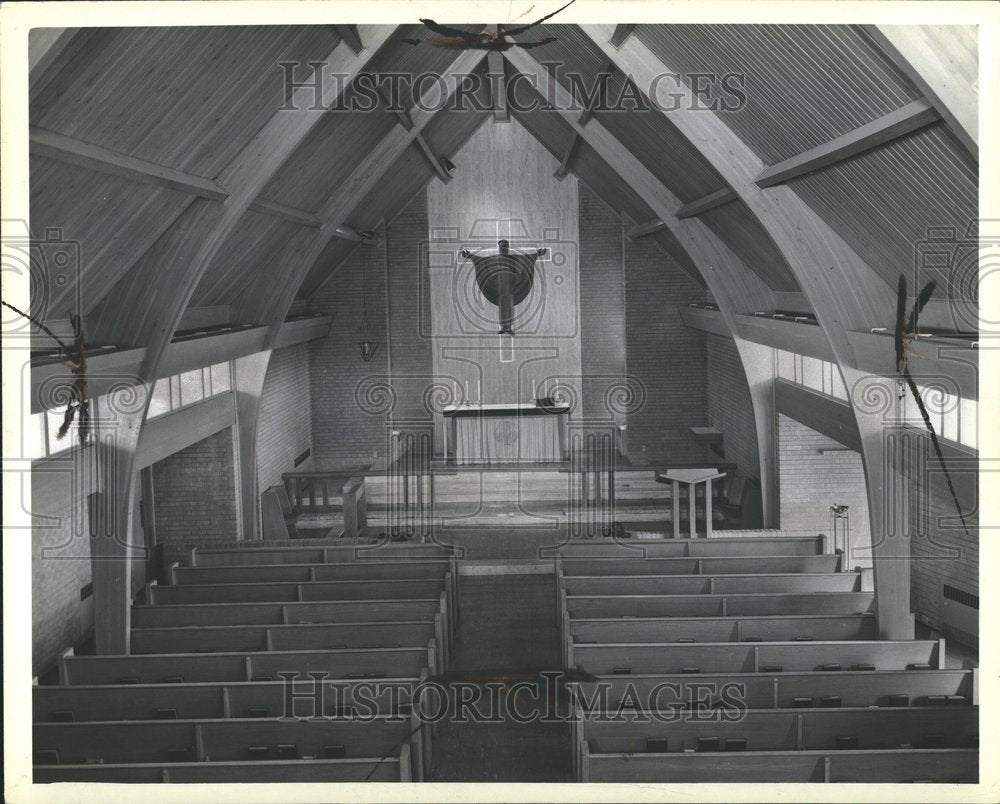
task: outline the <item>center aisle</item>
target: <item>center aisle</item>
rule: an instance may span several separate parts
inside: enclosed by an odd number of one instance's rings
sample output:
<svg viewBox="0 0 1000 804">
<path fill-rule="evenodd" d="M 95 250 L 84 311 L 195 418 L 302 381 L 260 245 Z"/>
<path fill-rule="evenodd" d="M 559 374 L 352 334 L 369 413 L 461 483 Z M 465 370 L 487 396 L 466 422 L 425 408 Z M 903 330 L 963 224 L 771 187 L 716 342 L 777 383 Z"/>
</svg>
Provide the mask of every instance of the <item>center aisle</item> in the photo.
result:
<svg viewBox="0 0 1000 804">
<path fill-rule="evenodd" d="M 559 645 L 552 602 L 555 592 L 553 576 L 536 574 L 463 576 L 461 585 L 459 634 L 454 646 L 451 672 L 471 674 L 517 672 L 529 669 L 554 670 L 560 667 Z M 454 723 L 454 714 L 440 725 L 433 747 L 432 763 L 428 782 L 572 782 L 569 731 L 565 722 L 516 722 L 506 712 L 513 704 L 520 716 L 545 709 L 544 691 L 539 706 L 534 708 L 526 689 L 520 691 L 513 702 L 506 691 L 492 700 L 492 711 L 501 713 L 493 722 L 475 722 L 466 714 L 467 723 Z M 490 691 L 484 688 L 475 709 L 487 716 L 491 712 Z"/>
</svg>

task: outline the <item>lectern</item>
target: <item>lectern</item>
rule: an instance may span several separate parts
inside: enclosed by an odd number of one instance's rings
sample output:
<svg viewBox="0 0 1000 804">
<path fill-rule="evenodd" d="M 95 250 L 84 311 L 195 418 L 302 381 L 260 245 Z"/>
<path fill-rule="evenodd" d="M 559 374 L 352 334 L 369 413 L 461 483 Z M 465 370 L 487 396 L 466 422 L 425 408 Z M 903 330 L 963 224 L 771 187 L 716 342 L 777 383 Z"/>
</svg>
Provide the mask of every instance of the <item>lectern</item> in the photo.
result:
<svg viewBox="0 0 1000 804">
<path fill-rule="evenodd" d="M 696 489 L 699 483 L 705 483 L 705 509 L 706 537 L 712 537 L 712 481 L 724 477 L 725 473 L 720 472 L 715 468 L 695 468 L 693 469 L 673 469 L 657 474 L 656 481 L 662 483 L 670 483 L 672 487 L 672 497 L 671 506 L 674 538 L 680 538 L 680 484 L 684 484 L 688 487 L 689 511 L 689 526 L 690 538 L 696 538 Z"/>
</svg>

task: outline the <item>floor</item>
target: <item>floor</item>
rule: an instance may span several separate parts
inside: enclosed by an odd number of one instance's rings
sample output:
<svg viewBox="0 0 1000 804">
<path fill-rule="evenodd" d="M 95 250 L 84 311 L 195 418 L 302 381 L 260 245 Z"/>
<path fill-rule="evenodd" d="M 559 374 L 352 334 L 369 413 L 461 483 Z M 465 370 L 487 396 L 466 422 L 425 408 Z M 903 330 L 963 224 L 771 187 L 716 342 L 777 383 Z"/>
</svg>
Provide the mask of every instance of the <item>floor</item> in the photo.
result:
<svg viewBox="0 0 1000 804">
<path fill-rule="evenodd" d="M 472 706 L 484 716 L 492 716 L 495 722 L 474 722 L 467 708 L 462 715 L 469 722 L 457 723 L 453 717 L 440 724 L 432 752 L 432 765 L 428 780 L 439 782 L 571 782 L 569 733 L 565 722 L 541 722 L 534 716 L 531 722 L 519 723 L 503 714 L 512 704 L 525 720 L 546 710 L 555 711 L 543 698 L 536 708 L 524 689 L 516 692 L 517 702 L 513 703 L 509 689 L 499 693 L 491 705 L 488 691 L 484 686 L 482 698 Z M 487 674 L 510 672 L 520 674 L 560 668 L 560 661 L 554 611 L 554 580 L 552 575 L 493 575 L 462 578 L 460 602 L 461 617 L 450 672 L 480 679 Z"/>
</svg>

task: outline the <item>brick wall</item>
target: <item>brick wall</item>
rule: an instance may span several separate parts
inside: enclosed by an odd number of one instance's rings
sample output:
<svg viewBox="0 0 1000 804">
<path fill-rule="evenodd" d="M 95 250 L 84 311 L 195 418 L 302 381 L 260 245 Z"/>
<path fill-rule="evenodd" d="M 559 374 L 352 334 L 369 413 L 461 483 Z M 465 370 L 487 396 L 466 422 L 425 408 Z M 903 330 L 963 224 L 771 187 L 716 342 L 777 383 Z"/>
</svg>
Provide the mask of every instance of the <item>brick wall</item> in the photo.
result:
<svg viewBox="0 0 1000 804">
<path fill-rule="evenodd" d="M 421 321 L 421 317 L 429 317 L 431 306 L 425 245 L 428 234 L 427 193 L 420 193 L 386 225 L 386 263 L 389 292 L 389 357 L 397 401 L 392 416 L 398 420 L 430 420 L 430 413 L 425 406 L 425 394 L 434 382 L 433 363 L 433 344 L 430 321 Z"/>
<path fill-rule="evenodd" d="M 778 414 L 778 456 L 780 528 L 784 531 L 797 531 L 831 533 L 830 505 L 844 504 L 849 506 L 852 550 L 852 565 L 870 566 L 870 528 L 865 477 L 860 453 L 846 449 L 837 442 L 786 416 Z"/>
<path fill-rule="evenodd" d="M 261 397 L 256 443 L 258 494 L 273 485 L 280 484 L 282 473 L 293 470 L 295 458 L 311 448 L 312 433 L 308 345 L 301 344 L 272 352 Z"/>
<path fill-rule="evenodd" d="M 623 235 L 621 219 L 596 195 L 580 182 L 579 187 L 579 253 L 580 277 L 579 300 L 580 313 L 582 382 L 582 401 L 584 416 L 590 419 L 605 419 L 613 416 L 606 403 L 606 393 L 627 373 L 626 356 L 625 283 L 623 271 Z M 624 417 L 613 417 L 622 422 Z"/>
<path fill-rule="evenodd" d="M 44 673 L 52 667 L 61 651 L 80 642 L 93 627 L 92 596 L 81 602 L 81 591 L 92 579 L 86 499 L 92 488 L 92 471 L 81 472 L 80 450 L 75 450 L 63 459 L 45 462 L 46 469 L 66 469 L 66 472 L 44 473 L 36 468 L 32 477 L 32 512 L 38 518 L 31 532 L 31 582 L 32 594 L 31 611 L 32 671 L 36 676 Z M 88 455 L 93 451 L 89 449 L 82 452 Z"/>
<path fill-rule="evenodd" d="M 385 455 L 385 390 L 388 385 L 387 365 L 385 247 L 384 243 L 377 246 L 363 246 L 355 250 L 334 275 L 309 301 L 309 312 L 331 315 L 332 321 L 329 336 L 308 343 L 314 468 L 329 469 L 371 465 L 376 459 L 374 453 Z M 374 359 L 368 363 L 363 362 L 356 344 L 362 319 L 363 277 L 367 287 L 368 318 L 373 336 L 382 344 Z"/>
<path fill-rule="evenodd" d="M 236 539 L 236 515 L 232 429 L 227 427 L 187 448 L 176 453 L 152 465 L 155 508 L 156 539 L 158 543 L 179 540 L 217 539 L 229 537 Z"/>
<path fill-rule="evenodd" d="M 683 268 L 650 239 L 642 238 L 633 242 L 625 241 L 625 320 L 628 372 L 641 380 L 647 392 L 644 409 L 629 414 L 627 439 L 630 452 L 641 454 L 645 445 L 645 456 L 653 463 L 701 461 L 706 457 L 705 448 L 691 439 L 687 428 L 706 424 L 706 390 L 707 380 L 704 334 L 683 325 L 677 306 L 703 300 L 705 291 Z M 634 222 L 623 220 L 624 225 L 630 227 Z"/>
<path fill-rule="evenodd" d="M 707 371 L 707 400 L 708 422 L 724 433 L 724 448 L 726 460 L 736 464 L 739 475 L 760 479 L 756 428 L 748 385 L 737 348 L 731 339 L 713 335 L 706 335 Z"/>
</svg>

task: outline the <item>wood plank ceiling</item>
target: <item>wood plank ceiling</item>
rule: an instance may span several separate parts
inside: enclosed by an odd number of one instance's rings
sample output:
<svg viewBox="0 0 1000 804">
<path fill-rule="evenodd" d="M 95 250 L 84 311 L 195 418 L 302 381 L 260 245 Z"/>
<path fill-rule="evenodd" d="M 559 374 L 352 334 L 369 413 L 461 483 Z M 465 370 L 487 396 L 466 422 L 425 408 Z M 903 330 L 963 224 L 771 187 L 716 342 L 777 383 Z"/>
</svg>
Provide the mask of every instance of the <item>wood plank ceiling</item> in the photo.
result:
<svg viewBox="0 0 1000 804">
<path fill-rule="evenodd" d="M 69 49 L 66 59 L 51 66 L 31 101 L 31 126 L 204 179 L 214 179 L 282 103 L 283 78 L 278 61 L 307 62 L 329 52 L 340 39 L 332 26 L 275 27 L 123 28 L 89 31 L 86 47 Z M 921 94 L 856 26 L 639 25 L 635 34 L 674 71 L 746 74 L 746 106 L 721 117 L 767 165 L 778 163 L 835 139 L 919 99 Z M 977 214 L 977 163 L 939 122 L 876 149 L 790 181 L 790 186 L 841 235 L 886 283 L 913 265 L 913 247 L 930 226 L 951 226 L 962 236 Z M 258 205 L 244 217 L 203 276 L 190 302 L 191 306 L 227 305 L 248 287 L 262 287 L 318 211 L 395 126 L 406 125 L 414 98 L 403 92 L 404 113 L 388 111 L 384 98 L 374 112 L 328 111 L 260 194 L 260 203 L 281 206 L 280 214 L 266 214 Z M 142 256 L 194 200 L 191 194 L 32 154 L 31 161 L 31 216 L 36 235 L 53 226 L 81 244 L 84 277 L 49 288 L 54 318 L 80 293 L 84 310 L 92 310 L 127 270 L 143 272 Z M 441 159 L 452 156 L 493 113 L 488 82 L 483 80 L 478 96 L 482 109 L 440 111 L 363 197 L 358 198 L 344 223 L 357 230 L 377 229 L 435 177 L 448 178 Z M 726 182 L 663 114 L 595 109 L 593 116 L 684 204 L 725 192 Z M 505 62 L 509 108 L 514 118 L 619 214 L 641 224 L 656 223 L 652 210 L 557 113 L 522 108 L 533 92 L 524 81 L 511 88 L 512 68 Z M 723 196 L 724 203 L 699 214 L 703 222 L 773 291 L 799 291 L 787 263 L 747 206 Z M 548 26 L 539 35 L 558 37 L 538 55 L 568 88 L 570 70 L 587 84 L 606 71 L 611 98 L 622 92 L 624 77 L 577 26 Z M 371 71 L 442 73 L 457 55 L 452 49 L 403 44 L 401 37 L 425 37 L 423 26 L 404 26 L 370 59 Z M 334 237 L 304 278 L 298 297 L 309 297 L 358 245 Z M 653 237 L 684 269 L 701 279 L 691 258 L 668 230 L 652 225 Z M 485 79 L 485 59 L 477 71 Z"/>
</svg>

